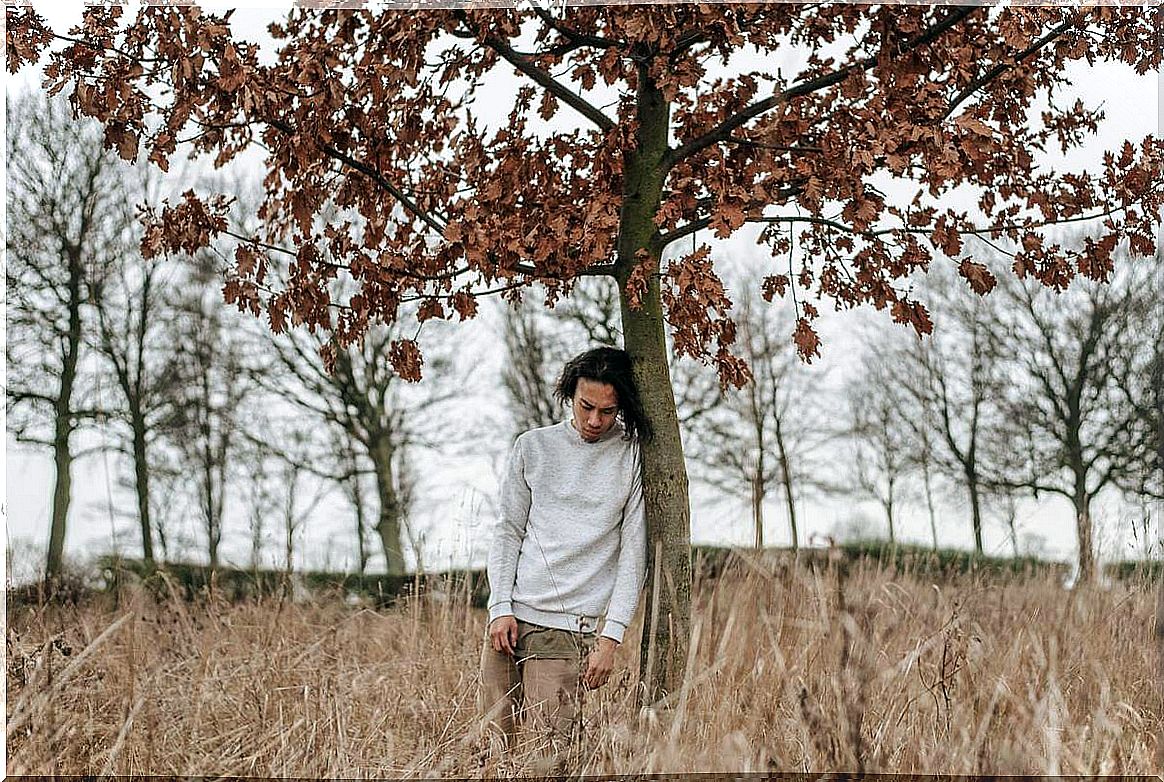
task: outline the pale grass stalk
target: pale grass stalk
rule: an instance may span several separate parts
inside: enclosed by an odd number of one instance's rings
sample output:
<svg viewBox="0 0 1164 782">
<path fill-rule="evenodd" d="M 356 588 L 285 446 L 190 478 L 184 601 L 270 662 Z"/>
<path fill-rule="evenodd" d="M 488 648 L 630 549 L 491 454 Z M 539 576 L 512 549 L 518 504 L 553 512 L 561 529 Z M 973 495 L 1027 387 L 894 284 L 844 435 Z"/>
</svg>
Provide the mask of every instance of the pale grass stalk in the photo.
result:
<svg viewBox="0 0 1164 782">
<path fill-rule="evenodd" d="M 660 539 L 656 544 L 652 585 L 651 593 L 652 597 L 650 609 L 650 627 L 658 627 L 659 601 L 659 590 L 661 582 L 662 543 Z M 643 679 L 643 684 L 649 687 L 654 671 L 656 655 L 656 639 L 653 633 L 648 642 L 648 651 L 645 675 Z"/>
<path fill-rule="evenodd" d="M 104 643 L 115 635 L 134 614 L 127 612 L 108 626 L 74 658 L 56 678 L 43 691 L 27 690 L 18 700 L 7 722 L 6 731 L 7 737 L 10 741 L 14 734 L 28 723 L 36 707 L 50 701 L 60 693 L 66 685 L 82 666 Z"/>
<path fill-rule="evenodd" d="M 1159 712 L 1164 712 L 1164 578 L 1160 578 L 1157 588 L 1155 619 L 1156 663 L 1156 701 Z M 1164 715 L 1157 723 L 1156 734 L 1155 764 L 1157 769 L 1164 768 Z"/>
<path fill-rule="evenodd" d="M 113 775 L 113 765 L 121 751 L 132 727 L 135 718 L 138 712 L 144 704 L 146 699 L 144 694 L 138 696 L 129 711 L 120 730 L 103 768 L 98 777 L 105 777 Z"/>
<path fill-rule="evenodd" d="M 694 675 L 699 642 L 703 626 L 702 622 L 697 620 L 693 627 L 686 667 L 686 674 L 680 690 L 680 694 L 670 731 L 670 742 L 673 747 L 677 742 L 684 723 Z"/>
</svg>

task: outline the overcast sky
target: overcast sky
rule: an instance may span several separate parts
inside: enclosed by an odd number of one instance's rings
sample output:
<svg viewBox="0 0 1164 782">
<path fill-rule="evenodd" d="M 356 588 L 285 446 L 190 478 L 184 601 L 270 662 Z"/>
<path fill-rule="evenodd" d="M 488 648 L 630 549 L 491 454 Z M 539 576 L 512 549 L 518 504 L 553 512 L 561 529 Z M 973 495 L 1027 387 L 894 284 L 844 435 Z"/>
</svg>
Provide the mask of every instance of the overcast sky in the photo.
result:
<svg viewBox="0 0 1164 782">
<path fill-rule="evenodd" d="M 427 537 L 427 565 L 433 567 L 482 561 L 492 522 L 488 500 L 496 490 L 493 471 L 513 432 L 498 429 L 494 442 L 482 444 L 477 453 L 434 461 L 425 474 L 433 476 L 418 520 Z M 1102 105 L 1108 116 L 1099 135 L 1083 149 L 1047 162 L 1058 168 L 1076 168 L 1097 162 L 1102 152 L 1126 138 L 1136 141 L 1148 134 L 1160 134 L 1160 108 L 1164 82 L 1157 73 L 1139 77 L 1128 67 L 1105 64 L 1095 67 L 1072 65 L 1073 95 L 1060 95 L 1061 105 L 1077 97 L 1090 107 Z M 47 536 L 53 468 L 49 454 L 18 448 L 6 437 L 6 536 L 17 558 L 34 555 L 37 568 Z M 74 466 L 74 504 L 70 517 L 67 551 L 70 555 L 86 555 L 116 548 L 128 555 L 136 554 L 132 521 L 115 521 L 108 510 L 107 495 L 117 493 L 103 466 L 115 457 L 90 457 Z M 698 542 L 748 545 L 752 538 L 750 514 L 745 502 L 709 504 L 709 493 L 693 484 L 693 539 Z M 308 525 L 299 550 L 314 552 L 308 564 L 318 566 L 329 549 L 331 565 L 339 566 L 352 557 L 351 514 L 337 498 L 325 503 Z M 1059 498 L 1024 505 L 1019 526 L 1042 538 L 1050 554 L 1070 559 L 1075 547 L 1069 504 Z M 813 503 L 803 509 L 802 536 L 831 532 L 863 512 L 876 522 L 877 511 L 844 503 Z M 478 340 L 484 358 L 475 377 L 486 383 L 497 376 L 503 358 L 496 347 L 497 314 L 488 307 L 474 328 L 464 331 L 465 338 Z M 816 366 L 833 370 L 834 377 L 843 377 L 851 365 L 853 351 L 837 348 L 852 325 L 852 312 L 842 321 L 825 318 L 823 355 Z M 232 25 L 241 37 L 257 41 L 267 40 L 262 28 L 286 3 L 255 3 L 236 10 Z M 757 261 L 757 249 L 746 231 L 727 242 L 714 242 L 712 251 L 719 261 L 746 268 Z M 1116 507 L 1110 505 L 1096 514 L 1109 528 L 1100 532 L 1101 555 L 1121 557 L 1129 550 L 1130 541 L 1124 530 L 1115 530 Z M 943 542 L 968 547 L 972 541 L 963 510 L 955 503 L 938 530 Z M 237 516 L 229 521 L 223 545 L 226 560 L 245 564 L 249 545 L 245 526 Z M 79 19 L 81 3 L 35 4 L 59 33 Z M 779 497 L 773 495 L 766 510 L 766 540 L 776 545 L 787 544 L 788 537 Z M 899 528 L 901 538 L 928 541 L 928 524 L 916 504 Z M 994 553 L 1010 552 L 1002 526 L 996 522 L 986 526 L 987 550 Z M 6 80 L 7 92 L 38 86 L 40 69 L 29 69 Z M 513 93 L 514 78 L 498 74 L 489 85 L 502 99 Z M 497 100 L 498 118 L 503 118 L 509 102 Z M 782 55 L 788 66 L 801 59 L 793 52 Z M 17 560 L 14 576 L 28 570 L 28 564 Z M 131 508 L 130 498 L 120 494 L 119 506 Z M 228 5 L 207 3 L 203 7 L 214 10 Z"/>
</svg>

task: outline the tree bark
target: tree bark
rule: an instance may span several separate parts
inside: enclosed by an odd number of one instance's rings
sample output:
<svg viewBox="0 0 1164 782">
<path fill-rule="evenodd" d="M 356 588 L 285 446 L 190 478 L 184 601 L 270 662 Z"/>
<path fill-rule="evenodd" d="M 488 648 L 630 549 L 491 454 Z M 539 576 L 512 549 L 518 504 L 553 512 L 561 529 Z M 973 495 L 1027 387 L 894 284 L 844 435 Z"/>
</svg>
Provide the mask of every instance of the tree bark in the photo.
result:
<svg viewBox="0 0 1164 782">
<path fill-rule="evenodd" d="M 146 425 L 139 407 L 135 404 L 131 412 L 132 432 L 132 446 L 134 463 L 135 485 L 142 542 L 143 561 L 147 569 L 153 570 L 155 560 L 153 541 L 153 532 L 149 502 L 149 471 L 147 459 Z"/>
<path fill-rule="evenodd" d="M 936 527 L 936 515 L 933 497 L 931 473 L 929 468 L 928 453 L 922 463 L 924 488 L 931 531 L 933 549 L 936 553 L 939 547 Z"/>
<path fill-rule="evenodd" d="M 975 554 L 981 558 L 984 554 L 982 531 L 981 501 L 977 475 L 968 470 L 967 479 L 970 497 L 973 530 L 975 542 Z"/>
<path fill-rule="evenodd" d="M 763 477 L 759 467 L 752 480 L 752 503 L 754 530 L 754 548 L 760 551 L 764 546 L 763 513 L 762 507 L 764 496 Z"/>
<path fill-rule="evenodd" d="M 642 445 L 643 489 L 647 530 L 647 582 L 642 604 L 648 608 L 658 601 L 657 621 L 652 626 L 648 609 L 640 652 L 644 704 L 652 703 L 670 693 L 678 691 L 683 679 L 689 641 L 691 582 L 688 481 L 680 437 L 678 418 L 670 380 L 657 278 L 653 278 L 641 309 L 631 310 L 623 297 L 623 323 L 626 348 L 632 357 L 635 378 L 646 415 L 651 424 L 654 437 Z M 657 572 L 664 574 L 658 582 L 650 575 Z M 656 551 L 661 560 L 659 569 L 655 567 Z"/>
<path fill-rule="evenodd" d="M 393 447 L 386 437 L 379 437 L 368 450 L 375 469 L 376 487 L 379 500 L 379 513 L 375 529 L 379 536 L 385 557 L 386 574 L 392 576 L 403 575 L 405 568 L 401 543 L 402 533 L 401 515 L 403 510 L 396 490 L 392 460 Z"/>
<path fill-rule="evenodd" d="M 73 429 L 72 407 L 71 403 L 82 337 L 81 329 L 82 281 L 83 270 L 79 247 L 64 247 L 69 269 L 68 288 L 68 329 L 56 403 L 53 447 L 56 472 L 54 486 L 50 532 L 44 581 L 50 586 L 62 573 L 64 561 L 64 548 L 68 512 L 71 501 L 71 467 L 73 460 L 71 449 L 71 437 Z"/>
<path fill-rule="evenodd" d="M 798 535 L 798 525 L 796 516 L 795 499 L 793 492 L 793 485 L 787 449 L 785 444 L 781 422 L 778 416 L 775 423 L 775 435 L 781 471 L 781 479 L 783 484 L 789 518 L 792 549 L 795 554 L 799 548 Z"/>
<path fill-rule="evenodd" d="M 1090 514 L 1090 504 L 1091 498 L 1085 490 L 1078 490 L 1074 499 L 1078 547 L 1078 576 L 1076 584 L 1092 583 L 1097 576 L 1095 565 L 1093 546 L 1093 529 Z"/>
<path fill-rule="evenodd" d="M 648 73 L 648 52 L 642 52 L 638 72 L 636 145 L 624 155 L 624 188 L 619 230 L 616 275 L 619 284 L 624 346 L 631 356 L 634 378 L 654 437 L 642 444 L 643 491 L 647 531 L 647 583 L 643 603 L 648 608 L 640 652 L 641 703 L 649 704 L 678 689 L 683 681 L 690 635 L 691 574 L 688 482 L 666 347 L 659 275 L 662 249 L 654 219 L 658 211 L 665 175 L 669 125 L 669 106 Z M 636 308 L 631 307 L 629 294 L 631 275 L 639 264 L 644 265 L 646 287 Z M 652 623 L 652 605 L 659 607 Z"/>
</svg>

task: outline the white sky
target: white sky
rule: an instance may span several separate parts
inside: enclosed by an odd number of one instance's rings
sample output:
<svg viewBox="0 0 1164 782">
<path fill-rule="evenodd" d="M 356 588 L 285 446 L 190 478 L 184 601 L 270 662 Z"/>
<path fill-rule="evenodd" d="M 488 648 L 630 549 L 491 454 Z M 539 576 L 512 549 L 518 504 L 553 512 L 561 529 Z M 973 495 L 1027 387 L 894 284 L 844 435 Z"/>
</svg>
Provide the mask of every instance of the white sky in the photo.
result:
<svg viewBox="0 0 1164 782">
<path fill-rule="evenodd" d="M 426 537 L 426 563 L 429 568 L 483 561 L 492 522 L 489 500 L 496 491 L 493 469 L 499 454 L 507 447 L 513 432 L 499 428 L 495 441 L 482 444 L 474 455 L 434 459 L 421 470 L 429 479 L 421 493 L 428 498 L 419 510 L 418 523 Z M 1104 64 L 1094 67 L 1072 65 L 1074 94 L 1061 96 L 1060 102 L 1077 97 L 1090 107 L 1102 105 L 1108 116 L 1097 139 L 1065 160 L 1049 161 L 1058 169 L 1098 162 L 1101 152 L 1124 140 L 1160 133 L 1164 119 L 1160 112 L 1164 81 L 1157 73 L 1138 78 L 1129 67 Z M 49 453 L 18 448 L 6 434 L 6 534 L 14 556 L 14 576 L 27 575 L 39 567 L 47 536 L 53 469 Z M 67 554 L 82 557 L 115 549 L 134 556 L 137 544 L 133 521 L 113 521 L 106 499 L 112 491 L 120 508 L 132 508 L 131 498 L 117 493 L 104 467 L 116 457 L 91 456 L 74 466 L 74 504 L 70 515 Z M 710 493 L 692 481 L 692 537 L 695 542 L 749 545 L 753 537 L 747 502 L 712 503 Z M 298 549 L 308 552 L 306 564 L 341 566 L 354 550 L 348 507 L 334 498 L 324 504 L 307 525 Z M 1072 558 L 1075 547 L 1070 505 L 1059 497 L 1038 503 L 1026 502 L 1020 509 L 1020 532 L 1041 537 L 1045 548 L 1058 558 Z M 882 528 L 876 508 L 848 502 L 808 503 L 801 510 L 802 541 L 817 533 L 829 533 L 855 516 L 867 515 L 875 532 Z M 476 378 L 497 378 L 503 358 L 497 346 L 497 311 L 487 306 L 472 329 L 461 330 L 464 339 L 475 340 L 482 360 Z M 822 329 L 826 344 L 817 363 L 843 378 L 854 356 L 844 338 L 856 322 L 851 312 L 839 320 L 826 315 Z M 1098 507 L 1100 556 L 1119 558 L 1131 554 L 1131 538 L 1118 523 L 1120 510 L 1109 502 Z M 267 2 L 236 9 L 232 27 L 248 40 L 265 40 L 264 26 L 286 3 Z M 943 545 L 970 546 L 972 538 L 964 509 L 956 498 L 938 526 Z M 713 243 L 715 257 L 732 265 L 753 266 L 756 249 L 744 231 L 730 241 Z M 245 564 L 250 544 L 245 526 L 238 516 L 229 519 L 222 549 L 226 560 Z M 81 17 L 79 2 L 35 3 L 54 29 L 61 32 Z M 765 539 L 775 546 L 788 544 L 787 525 L 779 496 L 769 497 Z M 915 500 L 899 525 L 899 538 L 924 542 L 929 540 L 928 522 Z M 1003 526 L 995 520 L 986 522 L 987 552 L 1006 554 L 1010 549 Z M 13 78 L 5 74 L 7 92 L 37 86 L 39 74 L 27 69 Z M 499 75 L 489 87 L 503 95 L 512 91 L 514 80 Z M 226 8 L 228 4 L 206 3 L 207 10 Z M 378 544 L 371 539 L 371 550 L 379 552 Z"/>
</svg>

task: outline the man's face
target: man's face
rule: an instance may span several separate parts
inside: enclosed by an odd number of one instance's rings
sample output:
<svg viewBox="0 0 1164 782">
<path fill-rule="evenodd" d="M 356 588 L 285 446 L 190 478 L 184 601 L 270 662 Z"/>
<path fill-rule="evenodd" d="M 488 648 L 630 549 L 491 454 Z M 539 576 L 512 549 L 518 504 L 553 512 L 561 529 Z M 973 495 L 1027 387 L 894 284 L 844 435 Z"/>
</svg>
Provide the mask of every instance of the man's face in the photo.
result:
<svg viewBox="0 0 1164 782">
<path fill-rule="evenodd" d="M 612 385 L 585 378 L 579 378 L 572 403 L 573 424 L 587 442 L 595 442 L 614 425 L 618 410 L 618 396 Z"/>
</svg>

